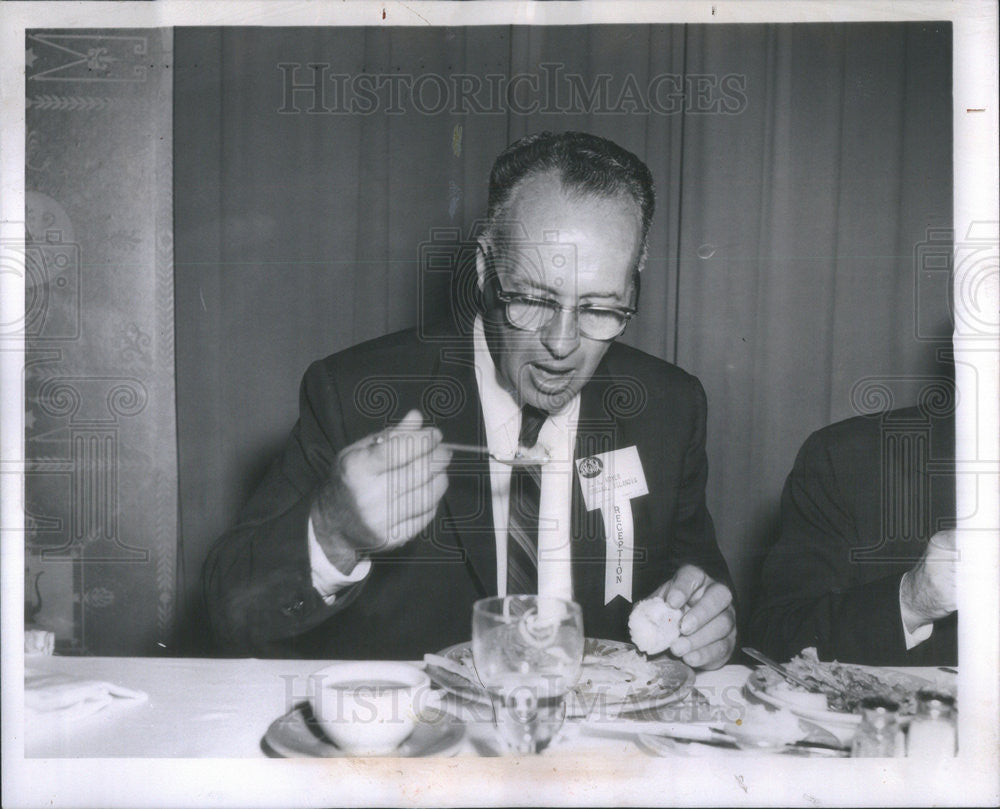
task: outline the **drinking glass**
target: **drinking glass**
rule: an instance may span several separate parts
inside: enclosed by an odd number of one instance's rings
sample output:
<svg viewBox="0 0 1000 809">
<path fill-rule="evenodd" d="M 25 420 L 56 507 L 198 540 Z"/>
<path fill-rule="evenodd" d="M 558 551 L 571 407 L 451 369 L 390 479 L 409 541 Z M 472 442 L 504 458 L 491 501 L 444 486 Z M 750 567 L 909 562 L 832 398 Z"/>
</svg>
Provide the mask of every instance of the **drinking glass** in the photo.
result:
<svg viewBox="0 0 1000 809">
<path fill-rule="evenodd" d="M 584 643 L 582 613 L 578 603 L 561 599 L 528 595 L 485 598 L 474 603 L 472 627 L 473 661 L 480 681 L 489 694 L 494 710 L 494 719 L 499 735 L 511 751 L 523 754 L 540 752 L 550 744 L 562 726 L 566 711 L 566 693 L 576 684 L 581 672 Z"/>
</svg>

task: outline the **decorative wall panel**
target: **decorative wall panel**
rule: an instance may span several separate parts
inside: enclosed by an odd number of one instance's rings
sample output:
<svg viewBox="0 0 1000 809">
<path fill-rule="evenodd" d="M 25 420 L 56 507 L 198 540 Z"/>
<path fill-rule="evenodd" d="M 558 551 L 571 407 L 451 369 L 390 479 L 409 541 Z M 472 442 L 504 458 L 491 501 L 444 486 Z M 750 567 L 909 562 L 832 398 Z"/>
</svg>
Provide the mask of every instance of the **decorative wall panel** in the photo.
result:
<svg viewBox="0 0 1000 809">
<path fill-rule="evenodd" d="M 172 648 L 177 582 L 177 478 L 174 391 L 172 185 L 172 31 L 146 28 L 141 31 L 29 31 L 26 40 L 26 238 L 28 255 L 25 300 L 26 514 L 26 598 L 34 622 L 57 633 L 57 652 L 94 654 L 155 654 Z"/>
</svg>

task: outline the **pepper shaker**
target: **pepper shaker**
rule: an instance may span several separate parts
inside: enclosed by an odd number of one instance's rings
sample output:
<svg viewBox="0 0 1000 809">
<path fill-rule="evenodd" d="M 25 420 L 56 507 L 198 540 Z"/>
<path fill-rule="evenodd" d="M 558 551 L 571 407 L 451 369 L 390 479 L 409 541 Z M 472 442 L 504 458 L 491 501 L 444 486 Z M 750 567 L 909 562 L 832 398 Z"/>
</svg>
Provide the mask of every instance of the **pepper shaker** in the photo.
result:
<svg viewBox="0 0 1000 809">
<path fill-rule="evenodd" d="M 902 736 L 898 720 L 899 705 L 891 700 L 875 697 L 861 700 L 862 720 L 852 743 L 852 757 L 897 757 L 903 754 Z"/>
</svg>

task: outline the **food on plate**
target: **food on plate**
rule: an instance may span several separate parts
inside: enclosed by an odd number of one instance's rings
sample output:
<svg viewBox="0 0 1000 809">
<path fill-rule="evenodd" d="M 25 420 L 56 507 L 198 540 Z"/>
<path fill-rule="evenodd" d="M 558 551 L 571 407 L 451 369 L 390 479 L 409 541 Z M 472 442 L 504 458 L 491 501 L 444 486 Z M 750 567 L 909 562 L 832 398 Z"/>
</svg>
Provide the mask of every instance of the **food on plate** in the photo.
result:
<svg viewBox="0 0 1000 809">
<path fill-rule="evenodd" d="M 540 444 L 536 444 L 534 447 L 528 448 L 519 446 L 514 456 L 514 459 L 521 462 L 529 462 L 546 463 L 550 458 L 548 450 Z"/>
<path fill-rule="evenodd" d="M 657 654 L 667 649 L 680 635 L 680 623 L 683 616 L 683 611 L 669 606 L 663 598 L 655 596 L 638 602 L 634 607 L 629 618 L 629 630 L 631 639 L 640 650 L 648 654 Z"/>
<path fill-rule="evenodd" d="M 578 694 L 600 695 L 606 700 L 613 703 L 633 697 L 641 698 L 644 692 L 655 691 L 662 687 L 663 670 L 661 665 L 651 662 L 632 647 L 610 648 L 595 640 L 583 658 L 580 678 L 572 691 Z M 445 656 L 426 654 L 423 659 L 427 665 L 461 678 L 465 687 L 481 688 L 473 663 L 471 649 L 465 647 L 457 649 Z"/>
<path fill-rule="evenodd" d="M 433 666 L 448 672 L 457 676 L 468 682 L 470 685 L 478 687 L 479 684 L 476 672 L 472 665 L 471 654 L 468 657 L 467 662 L 464 658 L 456 661 L 451 658 L 434 654 L 428 653 L 424 655 L 424 661 L 427 666 Z"/>
<path fill-rule="evenodd" d="M 819 711 L 829 711 L 828 699 L 826 693 L 807 692 L 783 680 L 778 684 L 767 690 L 771 695 L 787 703 L 790 707 L 802 710 Z"/>
<path fill-rule="evenodd" d="M 584 655 L 580 684 L 592 689 L 596 686 L 612 685 L 633 686 L 648 686 L 656 683 L 660 676 L 660 670 L 654 663 L 650 663 L 644 656 L 631 649 L 623 649 L 608 653 Z"/>
<path fill-rule="evenodd" d="M 862 700 L 869 697 L 876 697 L 893 701 L 900 705 L 900 713 L 905 715 L 914 713 L 917 693 L 926 683 L 921 679 L 883 669 L 843 663 L 819 661 L 816 649 L 811 647 L 804 650 L 785 666 L 789 672 L 820 688 L 822 694 L 802 697 L 809 692 L 790 684 L 777 673 L 769 669 L 761 669 L 757 672 L 766 693 L 776 698 L 789 699 L 789 695 L 795 695 L 789 701 L 794 703 L 793 707 L 821 710 L 817 696 L 825 697 L 828 709 L 836 712 L 853 713 L 857 711 Z"/>
</svg>

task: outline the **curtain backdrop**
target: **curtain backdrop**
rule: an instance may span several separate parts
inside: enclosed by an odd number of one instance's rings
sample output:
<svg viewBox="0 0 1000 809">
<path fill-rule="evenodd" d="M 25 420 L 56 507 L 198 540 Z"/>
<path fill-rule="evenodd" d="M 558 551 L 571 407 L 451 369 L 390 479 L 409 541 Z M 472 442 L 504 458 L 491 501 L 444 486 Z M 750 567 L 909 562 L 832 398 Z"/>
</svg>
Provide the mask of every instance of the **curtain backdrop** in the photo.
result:
<svg viewBox="0 0 1000 809">
<path fill-rule="evenodd" d="M 690 116 L 685 120 L 681 215 L 677 362 L 703 379 L 709 399 L 709 499 L 723 546 L 743 592 L 749 594 L 763 544 L 774 531 L 781 486 L 803 441 L 814 429 L 862 412 L 914 404 L 936 375 L 946 374 L 936 350 L 950 346 L 948 273 L 929 271 L 919 257 L 948 254 L 951 207 L 951 43 L 943 25 L 881 25 L 779 26 L 689 30 L 689 71 L 746 72 L 751 102 L 740 117 Z"/>
<path fill-rule="evenodd" d="M 913 404 L 950 332 L 947 270 L 918 264 L 914 256 L 948 254 L 951 216 L 951 28 L 945 24 L 835 25 L 524 27 L 365 29 L 177 29 L 175 40 L 176 367 L 184 640 L 196 652 L 203 637 L 197 605 L 198 572 L 209 544 L 227 527 L 295 420 L 299 379 L 311 360 L 447 311 L 446 296 L 484 210 L 491 161 L 509 141 L 534 130 L 585 129 L 611 138 L 644 158 L 656 178 L 657 206 L 638 317 L 624 339 L 701 377 L 709 396 L 709 505 L 744 602 L 750 600 L 757 561 L 772 531 L 781 485 L 804 438 L 825 423 L 886 404 Z M 362 74 L 383 78 L 376 103 L 366 102 Z"/>
</svg>

